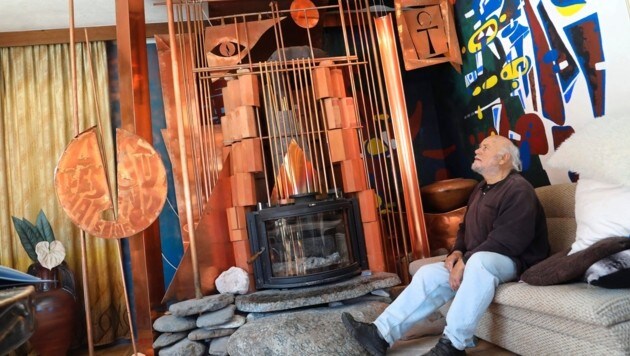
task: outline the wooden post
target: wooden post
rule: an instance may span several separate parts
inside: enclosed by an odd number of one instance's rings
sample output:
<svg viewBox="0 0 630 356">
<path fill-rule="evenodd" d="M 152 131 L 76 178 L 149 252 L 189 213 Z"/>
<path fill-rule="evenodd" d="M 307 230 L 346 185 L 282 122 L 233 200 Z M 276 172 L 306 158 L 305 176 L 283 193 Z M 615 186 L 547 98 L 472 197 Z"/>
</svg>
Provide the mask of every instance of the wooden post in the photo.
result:
<svg viewBox="0 0 630 356">
<path fill-rule="evenodd" d="M 146 44 L 144 5 L 144 0 L 116 0 L 116 18 L 120 103 L 120 112 L 123 129 L 134 133 L 152 144 L 152 132 Z M 152 347 L 153 339 L 153 331 L 152 324 L 162 306 L 161 301 L 164 291 L 164 280 L 162 272 L 161 251 L 158 220 L 143 232 L 129 238 L 135 312 L 135 322 L 139 352 L 149 355 L 154 355 Z"/>
</svg>

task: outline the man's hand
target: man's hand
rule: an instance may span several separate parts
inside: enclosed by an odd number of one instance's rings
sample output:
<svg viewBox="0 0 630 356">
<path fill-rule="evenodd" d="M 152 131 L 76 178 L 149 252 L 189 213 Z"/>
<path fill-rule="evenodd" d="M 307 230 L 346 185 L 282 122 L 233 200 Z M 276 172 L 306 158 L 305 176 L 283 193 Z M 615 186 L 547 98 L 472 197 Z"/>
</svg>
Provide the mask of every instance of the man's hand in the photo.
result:
<svg viewBox="0 0 630 356">
<path fill-rule="evenodd" d="M 449 283 L 453 291 L 457 291 L 460 286 L 463 277 L 465 266 L 463 259 L 459 259 L 450 271 L 449 279 Z"/>
<path fill-rule="evenodd" d="M 452 272 L 452 270 L 456 263 L 463 257 L 463 253 L 460 251 L 454 251 L 450 254 L 449 254 L 445 260 L 444 264 L 446 268 L 449 272 Z"/>
</svg>

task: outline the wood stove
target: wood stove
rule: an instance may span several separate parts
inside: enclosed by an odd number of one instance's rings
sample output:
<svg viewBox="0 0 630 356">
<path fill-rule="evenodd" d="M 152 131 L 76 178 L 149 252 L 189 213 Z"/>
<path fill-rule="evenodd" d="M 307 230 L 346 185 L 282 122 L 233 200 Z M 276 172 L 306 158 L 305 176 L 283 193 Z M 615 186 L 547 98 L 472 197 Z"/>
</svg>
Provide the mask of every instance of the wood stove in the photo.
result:
<svg viewBox="0 0 630 356">
<path fill-rule="evenodd" d="M 356 199 L 333 198 L 324 200 L 298 200 L 295 204 L 261 209 L 248 214 L 247 223 L 251 249 L 254 259 L 254 274 L 257 289 L 302 287 L 322 284 L 348 278 L 360 274 L 363 269 L 367 269 L 367 259 L 359 209 Z"/>
</svg>

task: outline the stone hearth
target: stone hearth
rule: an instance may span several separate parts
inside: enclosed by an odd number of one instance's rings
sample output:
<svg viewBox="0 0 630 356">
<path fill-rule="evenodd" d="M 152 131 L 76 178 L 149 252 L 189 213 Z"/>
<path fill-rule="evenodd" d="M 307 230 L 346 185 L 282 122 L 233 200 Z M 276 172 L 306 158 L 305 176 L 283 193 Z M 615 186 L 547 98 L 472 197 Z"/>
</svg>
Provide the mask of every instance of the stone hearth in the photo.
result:
<svg viewBox="0 0 630 356">
<path fill-rule="evenodd" d="M 153 344 L 159 355 L 228 355 L 252 355 L 275 354 L 329 354 L 364 355 L 363 349 L 346 333 L 340 318 L 342 312 L 348 311 L 361 320 L 372 321 L 391 301 L 384 290 L 400 284 L 400 278 L 394 274 L 381 272 L 357 277 L 337 283 L 312 287 L 281 290 L 266 290 L 235 297 L 228 294 L 219 294 L 175 303 L 169 307 L 169 313 L 157 319 L 154 324 L 154 329 L 162 333 Z"/>
</svg>

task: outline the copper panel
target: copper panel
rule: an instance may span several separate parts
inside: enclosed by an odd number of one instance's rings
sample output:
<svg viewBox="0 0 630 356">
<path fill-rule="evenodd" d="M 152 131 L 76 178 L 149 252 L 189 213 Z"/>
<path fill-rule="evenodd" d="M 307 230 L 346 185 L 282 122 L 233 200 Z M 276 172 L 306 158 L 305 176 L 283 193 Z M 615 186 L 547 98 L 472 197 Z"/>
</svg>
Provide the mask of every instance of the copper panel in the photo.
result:
<svg viewBox="0 0 630 356">
<path fill-rule="evenodd" d="M 139 137 L 121 129 L 116 129 L 117 163 L 117 207 L 113 207 L 113 199 L 107 179 L 102 158 L 104 156 L 99 147 L 96 128 L 91 128 L 72 140 L 60 158 L 55 173 L 55 187 L 61 205 L 72 221 L 83 230 L 94 236 L 105 238 L 119 238 L 132 236 L 146 229 L 159 215 L 165 202 L 167 189 L 165 169 L 160 157 L 150 144 Z"/>
<path fill-rule="evenodd" d="M 364 222 L 363 225 L 364 236 L 369 267 L 372 272 L 382 272 L 386 271 L 385 261 L 385 257 L 381 235 L 380 224 L 378 220 L 376 221 L 368 222 Z"/>
<path fill-rule="evenodd" d="M 186 201 L 183 189 L 184 185 L 183 176 L 177 128 L 178 128 L 177 115 L 177 100 L 182 103 L 188 102 L 184 95 L 175 96 L 174 82 L 172 66 L 170 39 L 165 35 L 155 35 L 159 63 L 161 84 L 166 122 L 166 129 L 162 133 L 172 165 L 174 183 L 178 211 L 182 212 L 186 211 Z M 189 165 L 198 164 L 193 158 L 192 135 L 189 120 L 182 120 L 183 127 L 186 144 L 186 151 Z M 198 221 L 200 215 L 199 198 L 195 189 L 191 189 L 190 193 L 194 220 Z M 185 83 L 191 83 L 193 77 L 192 70 L 184 70 L 184 74 L 178 76 L 178 85 L 183 87 Z M 183 55 L 185 62 L 190 62 L 189 41 L 179 41 L 179 45 L 184 48 L 179 53 Z M 184 245 L 189 243 L 188 233 L 185 229 L 187 223 L 186 219 L 180 219 L 180 229 Z M 195 110 L 189 110 L 187 105 L 182 105 L 182 117 L 195 116 Z M 189 186 L 195 186 L 197 181 L 195 175 L 189 175 Z"/>
<path fill-rule="evenodd" d="M 200 220 L 195 230 L 197 256 L 198 254 L 198 267 L 200 278 L 200 287 L 202 295 L 208 295 L 216 290 L 214 283 L 219 274 L 234 265 L 234 255 L 229 238 L 226 209 L 231 206 L 232 193 L 230 181 L 231 159 L 229 155 L 223 163 L 224 168 L 219 175 L 218 179 Z M 185 251 L 184 255 L 166 292 L 162 301 L 164 303 L 171 301 L 179 301 L 196 298 L 196 294 L 193 276 L 191 249 Z"/>
<path fill-rule="evenodd" d="M 453 6 L 448 0 L 395 0 L 395 11 L 398 24 L 398 32 L 402 49 L 405 69 L 411 70 L 445 62 L 450 62 L 459 71 L 462 62 L 460 50 L 455 28 Z"/>
<path fill-rule="evenodd" d="M 359 203 L 362 223 L 370 222 L 378 220 L 378 210 L 377 197 L 376 192 L 372 189 L 357 192 L 357 196 Z"/>
</svg>

